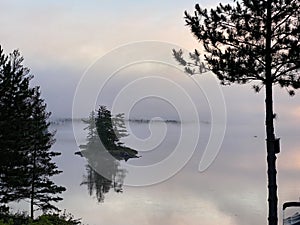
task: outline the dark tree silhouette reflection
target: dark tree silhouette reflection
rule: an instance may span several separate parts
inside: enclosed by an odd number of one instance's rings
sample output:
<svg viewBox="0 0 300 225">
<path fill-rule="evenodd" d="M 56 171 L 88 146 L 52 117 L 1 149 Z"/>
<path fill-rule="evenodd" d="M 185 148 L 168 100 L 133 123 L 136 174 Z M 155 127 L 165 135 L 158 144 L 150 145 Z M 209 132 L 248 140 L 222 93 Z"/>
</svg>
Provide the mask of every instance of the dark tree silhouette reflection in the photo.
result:
<svg viewBox="0 0 300 225">
<path fill-rule="evenodd" d="M 80 145 L 81 151 L 74 153 L 86 158 L 88 162 L 86 166 L 86 174 L 81 185 L 87 185 L 88 191 L 91 196 L 95 195 L 98 202 L 104 202 L 104 195 L 112 189 L 118 193 L 123 191 L 123 182 L 126 175 L 126 171 L 120 167 L 120 160 L 126 160 L 133 158 L 138 158 L 137 151 L 127 147 L 119 139 L 128 135 L 124 120 L 124 114 L 117 114 L 116 116 L 112 116 L 110 111 L 104 106 L 100 106 L 96 114 L 93 110 L 87 120 L 83 120 L 88 126 L 84 129 L 89 131 L 86 139 L 88 144 Z"/>
<path fill-rule="evenodd" d="M 96 195 L 95 196 L 98 202 L 103 202 L 104 200 L 104 195 L 110 191 L 110 189 L 114 189 L 113 190 L 118 193 L 123 191 L 123 181 L 125 177 L 126 171 L 121 169 L 117 167 L 111 170 L 109 175 L 111 176 L 111 179 L 108 179 L 105 177 L 96 172 L 91 166 L 87 165 L 86 167 L 86 171 L 87 175 L 85 175 L 84 180 L 81 184 L 82 185 L 87 185 L 87 188 L 90 196 Z"/>
</svg>

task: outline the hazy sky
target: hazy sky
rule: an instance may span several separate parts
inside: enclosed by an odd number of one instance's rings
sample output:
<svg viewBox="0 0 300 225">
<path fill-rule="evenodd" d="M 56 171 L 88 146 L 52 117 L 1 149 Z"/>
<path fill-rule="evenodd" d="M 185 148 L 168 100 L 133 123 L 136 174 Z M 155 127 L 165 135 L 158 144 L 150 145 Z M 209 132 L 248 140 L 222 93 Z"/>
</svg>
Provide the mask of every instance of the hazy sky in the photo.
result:
<svg viewBox="0 0 300 225">
<path fill-rule="evenodd" d="M 52 111 L 54 117 L 65 117 L 71 115 L 72 105 L 75 89 L 86 70 L 97 60 L 119 46 L 138 41 L 153 40 L 171 43 L 191 51 L 195 48 L 200 47 L 198 43 L 185 25 L 183 14 L 184 10 L 192 11 L 196 2 L 205 7 L 215 6 L 218 1 L 212 0 L 192 1 L 194 0 L 178 1 L 169 0 L 163 1 L 140 1 L 136 0 L 112 1 L 95 0 L 91 1 L 52 1 L 14 0 L 10 1 L 0 0 L 1 13 L 0 18 L 0 43 L 7 54 L 17 47 L 24 56 L 26 66 L 30 67 L 32 72 L 35 76 L 33 83 L 41 86 L 42 94 L 48 104 L 48 110 Z M 263 93 L 257 96 L 248 88 L 235 86 L 231 88 L 225 88 L 225 99 L 228 110 L 240 111 L 242 109 L 249 111 L 263 110 Z M 291 116 L 299 115 L 294 110 L 288 109 L 294 102 L 299 103 L 298 97 L 286 98 L 286 91 L 280 91 L 279 101 L 283 100 L 283 111 Z M 170 48 L 170 59 L 172 57 Z M 234 94 L 238 91 L 239 95 Z M 120 59 L 116 58 L 116 62 Z"/>
<path fill-rule="evenodd" d="M 42 93 L 48 104 L 48 108 L 55 117 L 70 116 L 75 88 L 80 78 L 92 63 L 118 46 L 138 41 L 153 40 L 172 43 L 192 51 L 197 46 L 197 42 L 186 27 L 183 17 L 184 10 L 192 10 L 196 1 L 117 1 L 51 1 L 26 1 L 16 0 L 10 1 L 0 0 L 1 13 L 0 18 L 0 43 L 7 54 L 14 49 L 19 49 L 24 56 L 26 66 L 30 67 L 35 78 L 33 83 L 41 86 Z M 201 1 L 202 6 L 216 5 L 215 1 Z"/>
</svg>

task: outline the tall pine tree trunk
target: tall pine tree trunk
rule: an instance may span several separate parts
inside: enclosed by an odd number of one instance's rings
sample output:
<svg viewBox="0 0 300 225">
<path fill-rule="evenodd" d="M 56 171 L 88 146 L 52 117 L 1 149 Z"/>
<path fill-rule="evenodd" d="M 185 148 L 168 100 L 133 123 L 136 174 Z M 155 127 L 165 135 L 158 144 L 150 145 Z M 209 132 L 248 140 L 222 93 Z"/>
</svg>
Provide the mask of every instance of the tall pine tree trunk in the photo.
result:
<svg viewBox="0 0 300 225">
<path fill-rule="evenodd" d="M 266 132 L 267 138 L 266 142 L 267 148 L 267 163 L 268 167 L 267 171 L 268 179 L 268 195 L 269 211 L 268 222 L 269 220 L 269 225 L 277 225 L 278 223 L 277 212 L 277 185 L 276 178 L 277 174 L 276 167 L 276 155 L 274 146 L 275 140 L 273 120 L 274 118 L 273 110 L 272 91 L 272 83 L 268 84 L 266 84 L 266 102 L 265 100 L 266 106 Z"/>
<path fill-rule="evenodd" d="M 33 205 L 34 198 L 34 194 L 33 196 L 34 190 L 34 186 L 32 183 L 32 188 L 31 193 L 32 191 L 31 196 L 31 200 L 30 204 L 31 208 L 31 217 L 30 215 L 31 219 L 34 219 L 34 203 Z"/>
<path fill-rule="evenodd" d="M 31 199 L 30 203 L 31 213 L 31 219 L 34 219 L 34 206 L 35 190 L 35 186 L 36 172 L 35 174 L 36 170 L 36 150 L 35 148 L 33 155 L 33 166 L 32 173 L 31 190 Z"/>
<path fill-rule="evenodd" d="M 271 31 L 272 21 L 272 14 L 271 9 L 272 9 L 271 5 L 272 1 L 268 0 L 267 3 L 267 10 L 266 33 L 266 48 L 265 52 L 266 56 L 265 60 L 266 62 L 265 68 L 266 76 L 266 82 L 265 86 L 266 90 L 266 97 L 265 101 L 266 113 L 266 134 L 267 138 L 266 142 L 267 148 L 267 162 L 268 170 L 267 168 L 268 182 L 268 203 L 269 207 L 268 218 L 269 225 L 278 225 L 277 208 L 277 201 L 278 203 L 277 194 L 277 185 L 276 178 L 277 174 L 276 167 L 276 155 L 274 145 L 275 141 L 274 128 L 273 97 L 273 89 L 272 91 L 273 86 L 272 71 L 271 67 L 272 63 L 271 40 L 272 30 Z"/>
</svg>

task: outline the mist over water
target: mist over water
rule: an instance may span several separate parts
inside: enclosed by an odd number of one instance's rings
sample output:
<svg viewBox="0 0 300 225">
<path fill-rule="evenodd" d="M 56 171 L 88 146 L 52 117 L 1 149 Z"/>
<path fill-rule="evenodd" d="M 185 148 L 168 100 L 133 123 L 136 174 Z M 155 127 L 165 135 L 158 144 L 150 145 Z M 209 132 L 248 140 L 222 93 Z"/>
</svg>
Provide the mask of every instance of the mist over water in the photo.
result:
<svg viewBox="0 0 300 225">
<path fill-rule="evenodd" d="M 263 128 L 256 123 L 244 125 L 233 123 L 228 124 L 226 135 L 219 154 L 211 166 L 202 173 L 198 172 L 198 164 L 208 140 L 211 127 L 210 123 L 201 123 L 201 131 L 198 144 L 194 154 L 186 166 L 175 175 L 166 181 L 157 184 L 144 187 L 137 187 L 123 186 L 123 193 L 117 193 L 112 189 L 106 194 L 103 202 L 99 204 L 94 194 L 90 196 L 86 185 L 80 185 L 84 179 L 86 160 L 73 154 L 79 149 L 74 137 L 73 128 L 83 131 L 80 140 L 81 144 L 86 143 L 86 131 L 82 130 L 87 125 L 79 121 L 71 121 L 60 124 L 52 125 L 53 129 L 57 130 L 56 142 L 52 149 L 62 152 L 62 156 L 56 159 L 58 165 L 64 172 L 55 179 L 58 184 L 67 186 L 67 190 L 64 194 L 64 200 L 58 205 L 61 209 L 65 208 L 77 217 L 83 217 L 83 222 L 91 225 L 106 224 L 120 225 L 139 224 L 159 224 L 164 225 L 185 224 L 194 225 L 203 224 L 207 225 L 220 224 L 236 225 L 243 224 L 265 224 L 267 211 L 265 148 Z M 298 189 L 300 182 L 296 177 L 300 167 L 292 163 L 294 151 L 298 141 L 296 136 L 290 136 L 283 143 L 285 154 L 280 157 L 278 163 L 279 205 L 280 213 L 283 201 L 298 200 L 299 194 Z M 140 158 L 128 160 L 128 163 L 139 166 L 159 162 L 171 154 L 178 141 L 181 126 L 188 126 L 191 133 L 195 124 L 187 123 L 180 124 L 157 122 L 154 126 L 167 128 L 167 133 L 162 143 L 152 150 L 139 152 Z M 140 139 L 147 138 L 151 134 L 148 123 L 127 122 L 130 127 L 130 135 L 137 135 Z M 132 142 L 128 136 L 126 143 L 126 138 L 122 139 L 125 144 L 133 148 L 139 147 Z"/>
</svg>

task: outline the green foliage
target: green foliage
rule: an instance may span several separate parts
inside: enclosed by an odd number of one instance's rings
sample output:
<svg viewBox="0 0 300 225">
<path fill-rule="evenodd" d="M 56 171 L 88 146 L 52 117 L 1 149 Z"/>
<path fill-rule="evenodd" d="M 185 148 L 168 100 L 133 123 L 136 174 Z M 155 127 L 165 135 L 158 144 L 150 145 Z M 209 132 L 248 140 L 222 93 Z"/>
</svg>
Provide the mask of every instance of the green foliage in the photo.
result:
<svg viewBox="0 0 300 225">
<path fill-rule="evenodd" d="M 76 225 L 81 224 L 80 219 L 74 219 L 74 216 L 70 214 L 67 214 L 65 210 L 64 213 L 60 215 L 58 214 L 46 214 L 42 215 L 37 219 L 28 223 L 28 225 Z"/>
<path fill-rule="evenodd" d="M 80 220 L 81 219 L 74 219 L 73 215 L 65 211 L 61 214 L 44 214 L 38 217 L 37 219 L 33 220 L 30 218 L 25 213 L 5 214 L 0 214 L 0 225 L 77 225 L 82 224 Z"/>
<path fill-rule="evenodd" d="M 8 213 L 0 213 L 0 220 L 3 224 L 8 225 L 23 225 L 28 224 L 28 223 L 30 220 L 25 212 L 20 212 L 12 213 L 6 212 Z"/>
<path fill-rule="evenodd" d="M 8 222 L 4 222 L 3 220 L 0 220 L 0 225 L 14 225 L 13 220 L 9 220 Z"/>
</svg>

